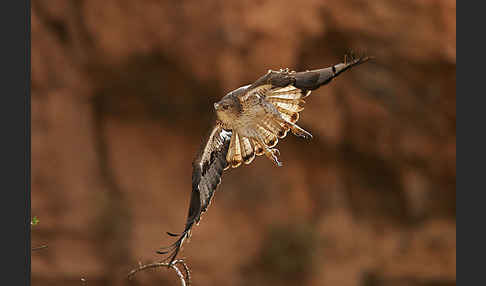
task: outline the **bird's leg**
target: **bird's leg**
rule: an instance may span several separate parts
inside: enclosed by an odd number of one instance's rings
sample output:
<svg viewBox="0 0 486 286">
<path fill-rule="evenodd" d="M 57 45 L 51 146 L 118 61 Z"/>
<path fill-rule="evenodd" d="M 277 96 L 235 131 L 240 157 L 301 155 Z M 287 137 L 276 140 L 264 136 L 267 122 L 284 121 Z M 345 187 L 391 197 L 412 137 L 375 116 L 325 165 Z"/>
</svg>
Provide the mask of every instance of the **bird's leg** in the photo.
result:
<svg viewBox="0 0 486 286">
<path fill-rule="evenodd" d="M 281 123 L 289 129 L 290 129 L 293 134 L 299 137 L 301 137 L 305 139 L 311 139 L 313 138 L 312 134 L 302 128 L 296 124 L 285 120 L 280 116 L 274 117 L 274 119 Z"/>
<path fill-rule="evenodd" d="M 257 139 L 259 143 L 263 148 L 264 149 L 264 153 L 266 156 L 268 158 L 278 166 L 281 167 L 283 162 L 279 161 L 278 157 L 280 155 L 280 151 L 278 149 L 274 148 L 269 148 L 264 142 L 260 136 L 258 136 L 258 139 Z"/>
<path fill-rule="evenodd" d="M 278 157 L 277 157 L 280 153 L 278 149 L 275 148 L 271 149 L 267 147 L 265 147 L 265 153 L 266 157 L 273 161 L 278 167 L 281 167 L 283 165 L 281 161 L 279 161 Z"/>
<path fill-rule="evenodd" d="M 301 137 L 305 139 L 312 139 L 313 136 L 308 132 L 300 127 L 296 124 L 294 123 L 290 123 L 291 130 L 293 134 L 299 137 Z"/>
</svg>

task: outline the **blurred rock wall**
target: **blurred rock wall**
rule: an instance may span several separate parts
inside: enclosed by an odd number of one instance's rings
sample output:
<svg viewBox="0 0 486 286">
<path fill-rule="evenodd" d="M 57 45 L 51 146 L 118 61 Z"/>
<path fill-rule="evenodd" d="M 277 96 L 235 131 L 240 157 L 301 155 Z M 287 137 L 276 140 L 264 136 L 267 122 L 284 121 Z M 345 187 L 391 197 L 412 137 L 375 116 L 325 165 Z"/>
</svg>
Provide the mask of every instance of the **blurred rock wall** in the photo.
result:
<svg viewBox="0 0 486 286">
<path fill-rule="evenodd" d="M 164 232 L 182 230 L 186 217 L 191 185 L 191 163 L 214 117 L 211 104 L 233 89 L 253 81 L 270 69 L 288 68 L 302 70 L 324 67 L 340 62 L 351 48 L 375 56 L 375 60 L 343 74 L 327 86 L 311 93 L 299 123 L 314 135 L 314 140 L 306 141 L 290 136 L 279 144 L 284 168 L 275 168 L 270 161 L 258 157 L 252 165 L 227 171 L 210 208 L 182 252 L 191 267 L 194 285 L 305 285 L 380 286 L 385 285 L 442 286 L 456 284 L 456 5 L 455 1 L 362 1 L 276 1 L 272 0 L 221 1 L 32 0 L 32 213 L 41 219 L 32 231 L 32 246 L 48 243 L 49 247 L 32 253 L 32 285 L 82 285 L 80 279 L 84 277 L 89 285 L 177 285 L 175 274 L 166 270 L 148 271 L 128 282 L 125 275 L 140 262 L 150 262 L 162 258 L 154 251 L 173 242 Z"/>
</svg>

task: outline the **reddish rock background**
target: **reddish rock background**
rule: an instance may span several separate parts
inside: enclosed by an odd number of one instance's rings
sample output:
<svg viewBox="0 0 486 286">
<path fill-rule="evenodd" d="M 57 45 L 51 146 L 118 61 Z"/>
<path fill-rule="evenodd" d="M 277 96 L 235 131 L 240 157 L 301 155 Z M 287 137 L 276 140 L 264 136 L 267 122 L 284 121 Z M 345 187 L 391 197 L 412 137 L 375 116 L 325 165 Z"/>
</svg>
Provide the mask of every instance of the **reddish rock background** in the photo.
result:
<svg viewBox="0 0 486 286">
<path fill-rule="evenodd" d="M 456 285 L 456 2 L 447 0 L 349 1 L 275 1 L 271 0 L 225 1 L 32 0 L 32 214 L 40 217 L 40 224 L 32 228 L 32 246 L 47 243 L 49 248 L 32 252 L 32 285 L 81 285 L 81 277 L 90 285 L 179 285 L 174 273 L 163 269 L 147 271 L 128 281 L 125 275 L 140 262 L 150 262 L 162 258 L 154 251 L 174 241 L 165 235 L 165 231 L 181 231 L 185 222 L 191 187 L 191 162 L 212 120 L 212 103 L 233 89 L 255 80 L 269 69 L 287 67 L 298 70 L 326 67 L 339 62 L 350 49 L 366 51 L 377 59 L 346 73 L 311 95 L 299 124 L 314 134 L 312 142 L 290 136 L 279 144 L 284 168 L 275 168 L 270 161 L 260 158 L 250 165 L 226 172 L 212 204 L 182 252 L 191 267 L 194 285 L 238 285 L 443 286 Z"/>
</svg>

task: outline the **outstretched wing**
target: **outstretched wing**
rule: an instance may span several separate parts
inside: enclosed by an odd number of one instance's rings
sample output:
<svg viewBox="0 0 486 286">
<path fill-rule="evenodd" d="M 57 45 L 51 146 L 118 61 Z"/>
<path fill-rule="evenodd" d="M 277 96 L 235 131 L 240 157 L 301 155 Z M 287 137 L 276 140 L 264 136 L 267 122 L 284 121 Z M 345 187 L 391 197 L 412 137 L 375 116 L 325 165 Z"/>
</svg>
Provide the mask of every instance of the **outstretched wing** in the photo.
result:
<svg viewBox="0 0 486 286">
<path fill-rule="evenodd" d="M 247 165 L 254 159 L 254 154 L 258 155 L 267 154 L 274 162 L 278 163 L 277 159 L 269 153 L 270 149 L 278 144 L 278 139 L 284 138 L 290 130 L 296 136 L 307 138 L 313 137 L 310 133 L 296 125 L 299 118 L 299 113 L 304 109 L 305 99 L 312 91 L 329 82 L 343 72 L 367 61 L 371 58 L 366 56 L 355 57 L 351 55 L 345 57 L 344 62 L 326 68 L 301 72 L 290 71 L 288 69 L 277 71 L 270 71 L 252 84 L 233 91 L 242 105 L 258 100 L 266 110 L 265 114 L 255 119 L 255 134 L 258 139 L 245 137 L 233 131 L 233 138 L 227 158 L 233 168 L 238 167 L 242 161 Z"/>
<path fill-rule="evenodd" d="M 252 93 L 258 93 L 268 102 L 272 103 L 277 109 L 285 120 L 290 123 L 294 123 L 298 121 L 299 117 L 299 112 L 303 110 L 305 102 L 304 98 L 310 95 L 311 91 L 316 89 L 328 83 L 333 79 L 345 71 L 367 61 L 371 58 L 366 56 L 357 57 L 351 56 L 345 56 L 344 62 L 326 68 L 301 72 L 289 71 L 289 69 L 282 69 L 279 71 L 270 71 L 252 84 L 248 88 L 247 96 Z"/>
<path fill-rule="evenodd" d="M 163 251 L 156 251 L 160 254 L 169 254 L 166 260 L 170 259 L 169 264 L 173 262 L 181 248 L 185 239 L 190 236 L 190 232 L 193 225 L 198 223 L 203 213 L 207 210 L 214 192 L 221 181 L 221 176 L 223 171 L 227 165 L 226 156 L 229 146 L 232 132 L 225 130 L 217 124 L 216 124 L 211 131 L 206 142 L 202 147 L 198 155 L 193 163 L 192 182 L 192 191 L 187 220 L 184 231 L 180 234 L 167 233 L 171 236 L 179 236 L 178 240 Z"/>
</svg>

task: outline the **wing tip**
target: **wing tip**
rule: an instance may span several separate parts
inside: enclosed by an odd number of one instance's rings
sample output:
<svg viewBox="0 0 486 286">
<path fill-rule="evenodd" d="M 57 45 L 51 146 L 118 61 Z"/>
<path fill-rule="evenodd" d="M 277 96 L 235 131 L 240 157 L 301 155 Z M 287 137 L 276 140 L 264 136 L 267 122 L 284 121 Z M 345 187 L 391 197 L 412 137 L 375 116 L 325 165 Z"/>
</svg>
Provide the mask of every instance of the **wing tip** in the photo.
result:
<svg viewBox="0 0 486 286">
<path fill-rule="evenodd" d="M 364 63 L 371 60 L 375 59 L 375 56 L 371 56 L 366 53 L 367 52 L 361 51 L 356 52 L 352 50 L 349 51 L 349 52 L 344 55 L 344 64 L 352 66 Z"/>
<path fill-rule="evenodd" d="M 190 230 L 193 224 L 189 223 L 186 227 L 185 232 L 181 233 L 179 237 L 174 243 L 167 247 L 163 247 L 156 251 L 156 254 L 165 255 L 169 254 L 167 257 L 162 260 L 162 262 L 170 261 L 168 263 L 169 267 L 177 257 L 177 256 L 182 248 L 182 246 L 185 240 L 189 235 Z M 170 236 L 174 236 L 176 234 L 168 232 L 166 233 Z"/>
</svg>

